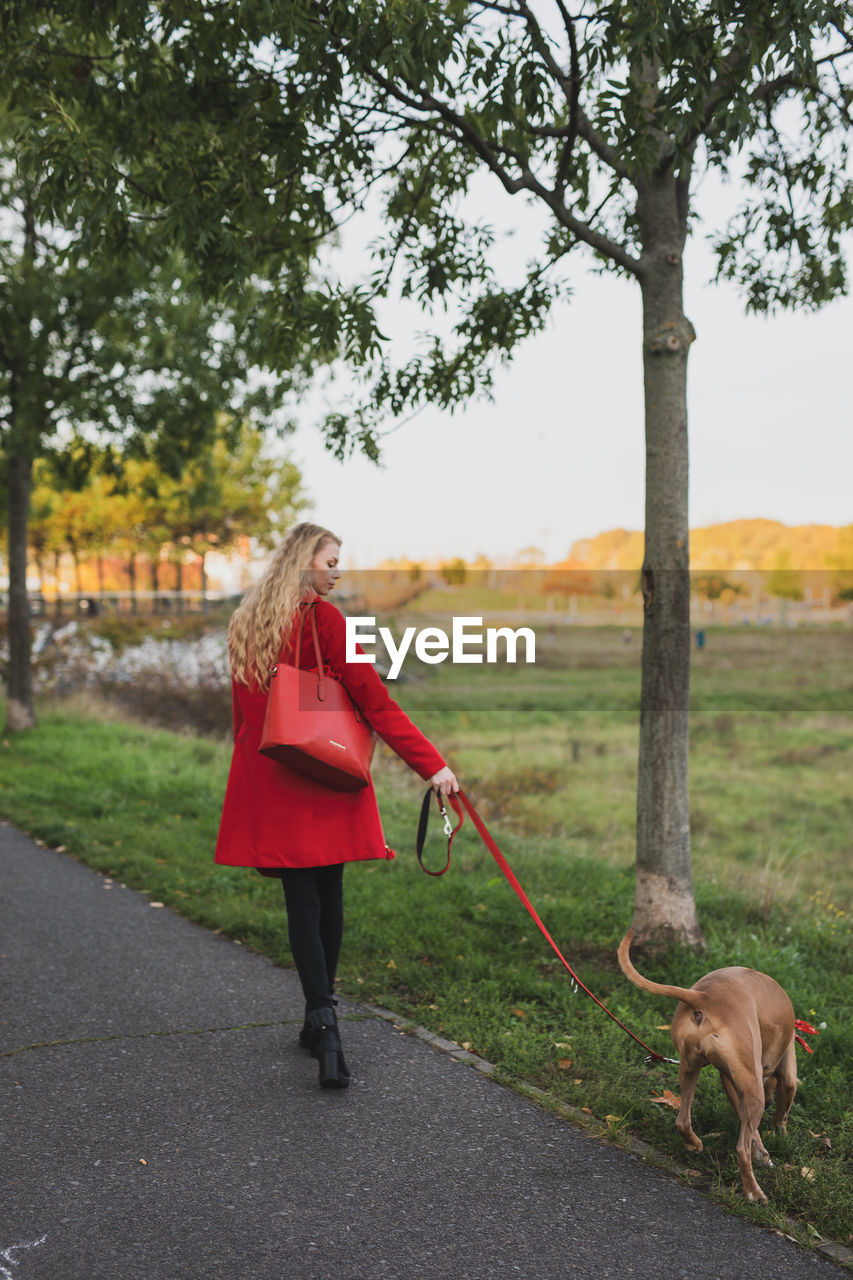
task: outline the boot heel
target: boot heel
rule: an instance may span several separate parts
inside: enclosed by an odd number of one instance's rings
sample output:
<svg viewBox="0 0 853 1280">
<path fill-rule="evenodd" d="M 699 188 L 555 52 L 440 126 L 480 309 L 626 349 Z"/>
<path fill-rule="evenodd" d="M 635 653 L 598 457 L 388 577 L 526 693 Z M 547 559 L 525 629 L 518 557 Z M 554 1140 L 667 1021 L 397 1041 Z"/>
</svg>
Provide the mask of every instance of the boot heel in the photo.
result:
<svg viewBox="0 0 853 1280">
<path fill-rule="evenodd" d="M 319 1083 L 321 1088 L 343 1088 L 349 1085 L 349 1075 L 346 1069 L 342 1053 L 332 1050 L 320 1054 L 319 1059 Z"/>
<path fill-rule="evenodd" d="M 335 1014 L 332 1007 L 312 1011 L 308 1016 L 307 1022 L 312 1034 L 310 1049 L 312 1055 L 318 1060 L 319 1082 L 321 1088 L 346 1088 L 350 1082 L 350 1074 L 344 1058 Z"/>
</svg>

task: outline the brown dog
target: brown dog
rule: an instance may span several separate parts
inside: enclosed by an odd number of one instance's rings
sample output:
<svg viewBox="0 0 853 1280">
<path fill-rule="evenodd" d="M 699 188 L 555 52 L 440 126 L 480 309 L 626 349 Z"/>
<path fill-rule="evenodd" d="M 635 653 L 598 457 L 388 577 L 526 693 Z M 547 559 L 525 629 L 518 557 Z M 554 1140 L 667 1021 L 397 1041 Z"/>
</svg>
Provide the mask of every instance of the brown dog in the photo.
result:
<svg viewBox="0 0 853 1280">
<path fill-rule="evenodd" d="M 653 982 L 640 975 L 631 962 L 629 953 L 634 931 L 630 929 L 618 949 L 619 964 L 626 977 L 639 988 L 680 1000 L 671 1020 L 671 1037 L 679 1056 L 681 1102 L 675 1125 L 689 1150 L 702 1151 L 702 1142 L 692 1130 L 691 1109 L 699 1073 L 709 1063 L 717 1068 L 730 1101 L 742 1124 L 736 1150 L 744 1189 L 748 1201 L 767 1201 L 752 1171 L 752 1157 L 765 1166 L 772 1163 L 758 1133 L 765 1106 L 776 1093 L 775 1124 L 784 1133 L 796 1091 L 795 1016 L 791 1002 L 784 990 L 766 974 L 744 967 L 730 967 L 707 973 L 689 989 Z"/>
</svg>

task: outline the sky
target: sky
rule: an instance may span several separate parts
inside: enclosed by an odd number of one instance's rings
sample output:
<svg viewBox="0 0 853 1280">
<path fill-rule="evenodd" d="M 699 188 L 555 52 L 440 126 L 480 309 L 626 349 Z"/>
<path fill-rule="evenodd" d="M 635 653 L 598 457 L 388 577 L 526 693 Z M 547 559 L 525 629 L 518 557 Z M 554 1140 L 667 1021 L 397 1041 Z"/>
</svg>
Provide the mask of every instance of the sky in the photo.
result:
<svg viewBox="0 0 853 1280">
<path fill-rule="evenodd" d="M 366 568 L 385 558 L 513 557 L 524 548 L 538 546 L 550 562 L 566 557 L 573 542 L 613 528 L 643 529 L 644 479 L 640 293 L 635 282 L 590 272 L 580 258 L 570 274 L 573 296 L 553 312 L 547 331 L 528 340 L 511 365 L 497 375 L 494 401 L 476 401 L 454 414 L 428 408 L 384 439 L 381 467 L 358 457 L 341 464 L 326 451 L 316 425 L 322 406 L 335 407 L 335 385 L 302 405 L 288 451 L 300 467 L 313 505 L 307 516 L 341 534 L 343 567 Z M 853 524 L 853 299 L 844 298 L 815 313 L 747 316 L 735 287 L 710 283 L 714 266 L 701 229 L 688 246 L 685 261 L 685 311 L 697 331 L 688 366 L 688 424 L 690 443 L 690 527 L 736 519 L 764 517 L 790 524 Z M 533 219 L 520 207 L 512 209 L 514 241 L 508 255 L 516 254 Z M 703 206 L 718 213 L 721 197 L 711 191 Z"/>
</svg>

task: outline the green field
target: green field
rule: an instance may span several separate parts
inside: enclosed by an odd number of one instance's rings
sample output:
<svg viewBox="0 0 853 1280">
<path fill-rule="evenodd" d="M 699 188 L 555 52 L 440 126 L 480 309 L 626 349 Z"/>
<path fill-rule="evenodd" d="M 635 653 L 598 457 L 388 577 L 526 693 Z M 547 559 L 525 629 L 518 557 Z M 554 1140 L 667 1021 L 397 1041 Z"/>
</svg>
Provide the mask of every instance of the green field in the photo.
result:
<svg viewBox="0 0 853 1280">
<path fill-rule="evenodd" d="M 384 1005 L 469 1047 L 494 1063 L 507 1083 L 536 1085 L 556 1101 L 580 1108 L 613 1139 L 630 1132 L 712 1180 L 714 1195 L 768 1226 L 794 1214 L 799 1235 L 853 1242 L 853 1116 L 849 1065 L 853 1056 L 853 786 L 853 630 L 712 630 L 694 662 L 691 771 L 694 879 L 707 950 L 700 957 L 683 950 L 637 959 L 648 976 L 689 986 L 705 970 L 740 962 L 769 972 L 788 989 L 798 1014 L 821 1026 L 813 1057 L 799 1051 L 801 1082 L 787 1137 L 764 1133 L 776 1168 L 757 1173 L 771 1204 L 749 1209 L 743 1201 L 734 1153 L 737 1125 L 714 1072 L 702 1073 L 693 1124 L 707 1144 L 703 1154 L 687 1156 L 674 1132 L 672 1110 L 652 1100 L 679 1088 L 674 1068 L 646 1065 L 638 1047 L 572 986 L 469 825 L 456 843 L 451 873 L 437 881 L 422 875 L 413 856 L 414 833 L 423 785 L 383 748 L 376 765 L 377 789 L 395 862 L 357 865 L 347 871 L 348 924 L 340 979 L 346 995 Z M 640 631 L 626 643 L 621 628 L 555 627 L 538 632 L 536 666 L 413 668 L 394 694 L 451 761 L 556 939 L 584 981 L 648 1042 L 666 1054 L 672 1002 L 638 992 L 619 973 L 614 950 L 631 918 Z M 128 722 L 96 699 L 42 705 L 41 728 L 3 741 L 0 812 L 33 834 L 286 964 L 289 960 L 279 886 L 248 871 L 213 868 L 212 851 L 229 755 L 228 743 Z M 441 858 L 437 823 L 427 857 Z"/>
</svg>

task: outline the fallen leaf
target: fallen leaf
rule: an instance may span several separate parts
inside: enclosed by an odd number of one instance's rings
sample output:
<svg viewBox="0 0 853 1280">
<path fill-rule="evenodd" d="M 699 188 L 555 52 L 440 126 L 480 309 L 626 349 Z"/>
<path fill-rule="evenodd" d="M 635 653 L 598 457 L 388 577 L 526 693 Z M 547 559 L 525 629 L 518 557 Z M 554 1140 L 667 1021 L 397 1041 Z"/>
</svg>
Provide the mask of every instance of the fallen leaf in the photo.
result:
<svg viewBox="0 0 853 1280">
<path fill-rule="evenodd" d="M 147 1160 L 141 1158 L 138 1162 L 142 1165 L 147 1165 Z"/>
<path fill-rule="evenodd" d="M 652 1102 L 668 1106 L 674 1109 L 679 1110 L 681 1103 L 681 1099 L 666 1088 L 661 1096 L 654 1097 L 650 1098 Z"/>
<path fill-rule="evenodd" d="M 524 1010 L 520 1008 L 516 1008 L 512 1010 L 514 1015 L 522 1019 L 526 1018 L 526 1014 Z"/>
<path fill-rule="evenodd" d="M 800 1173 L 803 1178 L 811 1182 L 815 1181 L 816 1174 L 814 1169 L 807 1167 L 801 1167 Z"/>
<path fill-rule="evenodd" d="M 662 1024 L 655 1026 L 654 1030 L 663 1031 L 667 1031 L 671 1029 L 671 1024 Z"/>
<path fill-rule="evenodd" d="M 579 1086 L 583 1084 L 583 1080 L 579 1078 L 573 1081 L 573 1082 L 575 1086 Z"/>
<path fill-rule="evenodd" d="M 396 963 L 392 957 L 388 962 L 386 967 L 390 970 L 396 970 Z"/>
<path fill-rule="evenodd" d="M 571 1048 L 571 1043 L 568 1041 L 563 1041 L 561 1042 L 554 1042 L 554 1047 L 559 1048 L 564 1048 L 566 1049 Z"/>
<path fill-rule="evenodd" d="M 617 1115 L 605 1115 L 605 1121 L 610 1125 L 614 1125 L 620 1123 L 623 1118 Z"/>
<path fill-rule="evenodd" d="M 593 1115 L 591 1108 L 583 1107 L 579 1109 L 584 1113 L 591 1116 Z"/>
<path fill-rule="evenodd" d="M 558 1065 L 559 1069 L 564 1070 L 569 1070 L 572 1065 L 572 1059 L 562 1059 L 558 1061 Z"/>
<path fill-rule="evenodd" d="M 165 904 L 162 902 L 153 901 L 149 903 L 150 907 L 155 908 L 163 908 Z"/>
</svg>

